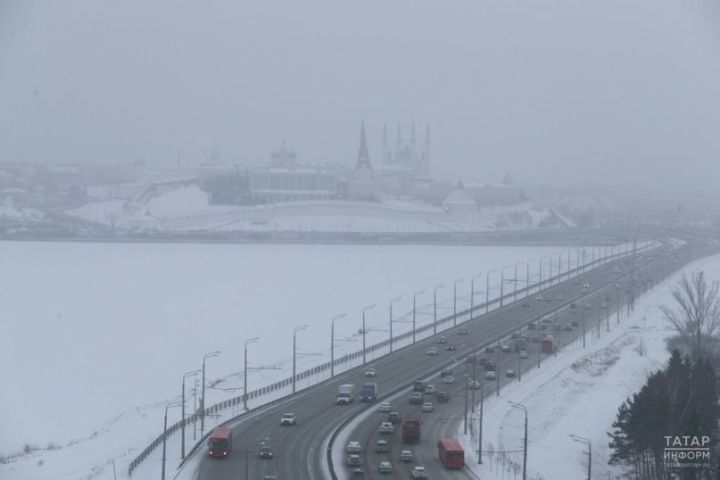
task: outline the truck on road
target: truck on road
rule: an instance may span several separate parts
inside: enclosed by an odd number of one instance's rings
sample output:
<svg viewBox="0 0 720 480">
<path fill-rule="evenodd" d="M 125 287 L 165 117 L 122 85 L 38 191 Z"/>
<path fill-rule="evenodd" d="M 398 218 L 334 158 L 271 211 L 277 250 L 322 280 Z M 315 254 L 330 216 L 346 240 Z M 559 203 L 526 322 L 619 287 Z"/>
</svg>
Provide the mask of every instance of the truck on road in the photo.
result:
<svg viewBox="0 0 720 480">
<path fill-rule="evenodd" d="M 375 402 L 377 395 L 377 383 L 363 383 L 361 389 L 360 398 L 361 402 Z"/>
<path fill-rule="evenodd" d="M 354 384 L 343 384 L 338 387 L 337 404 L 340 405 L 348 405 L 353 402 L 353 398 Z"/>
<path fill-rule="evenodd" d="M 405 418 L 402 423 L 402 441 L 405 443 L 419 443 L 421 436 L 421 420 L 418 418 Z"/>
</svg>

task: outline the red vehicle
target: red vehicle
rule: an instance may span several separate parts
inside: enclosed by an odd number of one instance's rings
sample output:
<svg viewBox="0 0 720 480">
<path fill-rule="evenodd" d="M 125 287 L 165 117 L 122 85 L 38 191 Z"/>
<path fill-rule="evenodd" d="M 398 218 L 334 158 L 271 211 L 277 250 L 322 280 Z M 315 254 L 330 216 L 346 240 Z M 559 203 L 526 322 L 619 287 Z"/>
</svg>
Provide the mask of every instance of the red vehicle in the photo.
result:
<svg viewBox="0 0 720 480">
<path fill-rule="evenodd" d="M 229 455 L 232 447 L 232 432 L 230 428 L 222 426 L 214 429 L 211 434 L 208 440 L 208 452 L 209 456 L 217 458 L 224 458 Z"/>
<path fill-rule="evenodd" d="M 464 468 L 464 451 L 456 439 L 443 438 L 437 443 L 439 458 L 444 467 L 448 469 L 459 469 Z"/>
<path fill-rule="evenodd" d="M 416 418 L 405 418 L 402 423 L 402 439 L 404 443 L 419 443 L 421 436 L 421 423 L 420 419 Z"/>
<path fill-rule="evenodd" d="M 542 340 L 541 345 L 541 349 L 543 353 L 553 353 L 555 349 L 555 341 L 553 337 L 549 335 L 546 335 Z"/>
</svg>

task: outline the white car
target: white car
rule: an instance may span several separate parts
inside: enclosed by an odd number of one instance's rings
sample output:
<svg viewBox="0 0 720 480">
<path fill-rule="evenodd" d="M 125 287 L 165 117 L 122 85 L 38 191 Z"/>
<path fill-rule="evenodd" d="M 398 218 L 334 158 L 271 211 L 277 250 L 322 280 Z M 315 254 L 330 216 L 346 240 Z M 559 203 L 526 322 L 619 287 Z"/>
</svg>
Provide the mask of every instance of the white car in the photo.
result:
<svg viewBox="0 0 720 480">
<path fill-rule="evenodd" d="M 361 445 L 359 441 L 351 441 L 347 444 L 346 451 L 348 453 L 360 453 L 362 449 Z"/>
<path fill-rule="evenodd" d="M 369 368 L 364 372 L 364 376 L 367 377 L 373 377 L 377 376 L 377 370 L 373 368 Z"/>
<path fill-rule="evenodd" d="M 386 434 L 390 434 L 394 433 L 394 427 L 392 423 L 390 422 L 382 422 L 379 428 L 380 433 Z"/>
<path fill-rule="evenodd" d="M 388 461 L 380 461 L 378 465 L 378 472 L 384 474 L 393 472 L 392 464 Z"/>
<path fill-rule="evenodd" d="M 470 379 L 468 381 L 468 388 L 475 390 L 479 389 L 481 388 L 481 384 L 478 380 Z M 486 373 L 486 377 L 487 379 L 487 375 Z"/>
<path fill-rule="evenodd" d="M 450 375 L 443 377 L 442 381 L 446 384 L 454 384 L 455 382 L 455 380 L 454 376 Z"/>
<path fill-rule="evenodd" d="M 434 395 L 437 391 L 436 387 L 434 385 L 430 384 L 428 384 L 427 386 L 426 384 L 425 393 L 427 394 Z"/>
<path fill-rule="evenodd" d="M 435 356 L 439 354 L 439 352 L 437 348 L 436 347 L 432 347 L 427 350 L 426 354 L 430 356 Z"/>
<path fill-rule="evenodd" d="M 487 371 L 485 375 L 486 380 L 495 380 L 497 377 L 496 372 L 491 370 L 489 371 Z"/>
<path fill-rule="evenodd" d="M 425 468 L 421 466 L 416 466 L 412 469 L 411 474 L 412 479 L 413 478 L 420 479 L 425 479 L 427 478 L 427 474 Z"/>
<path fill-rule="evenodd" d="M 400 460 L 404 462 L 411 462 L 413 459 L 413 455 L 411 450 L 402 450 L 400 454 Z"/>
<path fill-rule="evenodd" d="M 522 359 L 526 359 L 528 358 L 528 354 L 527 351 L 523 350 L 521 351 L 520 352 L 520 358 Z"/>
<path fill-rule="evenodd" d="M 378 407 L 378 411 L 383 412 L 389 412 L 392 410 L 392 406 L 390 402 L 386 401 L 384 401 L 380 403 Z"/>
<path fill-rule="evenodd" d="M 424 402 L 421 407 L 421 411 L 424 412 L 433 412 L 434 410 L 434 406 L 432 402 Z"/>
<path fill-rule="evenodd" d="M 284 413 L 281 418 L 280 423 L 281 426 L 294 426 L 296 423 L 296 417 L 294 413 Z"/>
</svg>

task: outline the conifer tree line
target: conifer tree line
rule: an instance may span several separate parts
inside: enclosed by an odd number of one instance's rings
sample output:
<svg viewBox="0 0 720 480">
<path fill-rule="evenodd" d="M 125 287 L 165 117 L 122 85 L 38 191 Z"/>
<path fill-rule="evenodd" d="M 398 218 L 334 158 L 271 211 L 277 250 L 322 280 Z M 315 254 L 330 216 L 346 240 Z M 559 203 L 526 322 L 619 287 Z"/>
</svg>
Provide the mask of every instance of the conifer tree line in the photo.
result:
<svg viewBox="0 0 720 480">
<path fill-rule="evenodd" d="M 718 379 L 715 367 L 720 359 L 716 332 L 720 326 L 720 300 L 718 296 L 718 282 L 708 283 L 702 271 L 682 279 L 673 293 L 677 309 L 661 306 L 661 312 L 674 328 L 677 334 L 668 344 L 675 346 L 666 367 L 650 376 L 644 386 L 621 405 L 609 436 L 611 453 L 610 464 L 626 466 L 627 478 L 641 480 L 720 480 L 720 445 L 718 441 L 720 414 Z"/>
</svg>

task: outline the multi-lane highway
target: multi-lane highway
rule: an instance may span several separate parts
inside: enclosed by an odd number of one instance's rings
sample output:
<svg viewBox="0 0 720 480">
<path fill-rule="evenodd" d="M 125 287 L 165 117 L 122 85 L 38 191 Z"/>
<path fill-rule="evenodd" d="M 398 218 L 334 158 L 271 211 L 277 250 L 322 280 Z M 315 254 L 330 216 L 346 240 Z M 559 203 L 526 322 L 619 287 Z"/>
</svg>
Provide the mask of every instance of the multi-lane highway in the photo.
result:
<svg viewBox="0 0 720 480">
<path fill-rule="evenodd" d="M 242 479 L 262 479 L 267 475 L 293 480 L 333 478 L 327 455 L 328 440 L 339 426 L 365 409 L 376 407 L 356 402 L 349 406 L 335 406 L 338 385 L 349 382 L 358 385 L 368 380 L 362 375 L 364 369 L 360 368 L 338 375 L 321 385 L 300 393 L 292 399 L 246 415 L 233 426 L 233 451 L 229 458 L 220 461 L 207 458 L 202 449 L 197 454 L 204 456 L 193 476 L 199 480 Z M 627 256 L 546 289 L 541 294 L 553 301 L 539 301 L 530 296 L 482 316 L 478 307 L 478 316 L 461 326 L 469 332 L 461 338 L 451 330 L 437 333 L 454 339 L 459 349 L 451 354 L 441 348 L 438 356 L 426 356 L 427 347 L 437 343 L 437 337 L 426 338 L 370 363 L 381 373 L 373 381 L 378 383 L 380 396 L 384 397 L 408 387 L 413 380 L 426 377 L 453 363 L 451 356 L 461 359 L 469 352 L 496 341 L 523 327 L 530 321 L 550 314 L 564 305 L 583 300 L 589 294 L 580 287 L 588 283 L 594 291 L 601 286 L 613 287 L 623 277 L 627 278 L 633 265 Z M 426 445 L 417 450 L 419 458 L 429 466 L 434 455 L 434 445 L 439 435 L 457 429 L 463 403 L 457 399 L 459 382 L 452 391 L 454 398 L 431 414 L 423 426 Z M 652 253 L 635 259 L 635 269 L 646 272 L 642 276 L 660 275 L 661 270 L 674 270 L 693 250 L 693 245 L 689 243 L 676 249 L 665 243 Z M 362 423 L 352 435 L 367 444 L 374 436 L 380 420 L 376 417 L 371 421 Z M 260 443 L 271 445 L 275 454 L 272 460 L 259 459 L 256 452 Z M 280 417 L 285 412 L 295 412 L 299 423 L 291 427 L 280 427 Z M 500 374 L 516 362 L 509 354 L 501 354 L 498 368 Z M 376 458 L 369 456 L 365 467 L 369 478 L 373 478 Z M 467 473 L 460 471 L 453 474 L 458 478 L 467 478 Z M 580 328 L 564 334 L 579 334 Z M 441 478 L 452 478 L 445 471 Z M 339 470 L 338 475 L 345 475 L 347 470 Z M 651 271 L 646 265 L 655 264 Z M 641 280 L 635 280 L 637 289 Z M 395 444 L 393 454 L 399 449 Z"/>
</svg>

